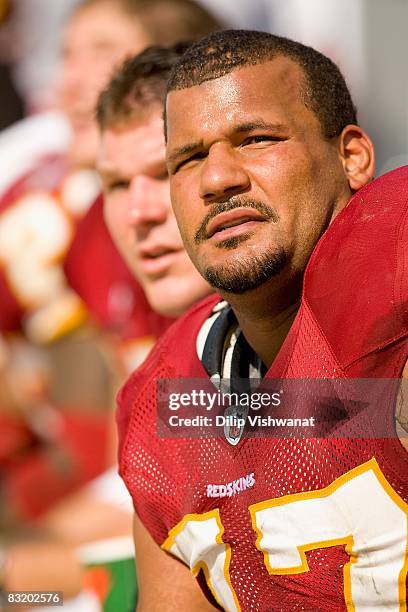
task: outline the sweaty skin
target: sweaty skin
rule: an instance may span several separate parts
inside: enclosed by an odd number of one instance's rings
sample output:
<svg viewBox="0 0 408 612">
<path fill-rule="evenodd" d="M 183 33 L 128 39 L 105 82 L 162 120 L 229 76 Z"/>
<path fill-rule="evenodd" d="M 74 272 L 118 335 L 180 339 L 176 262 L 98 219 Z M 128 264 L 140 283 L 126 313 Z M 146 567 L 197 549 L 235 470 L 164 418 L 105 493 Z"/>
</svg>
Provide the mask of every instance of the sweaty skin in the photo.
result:
<svg viewBox="0 0 408 612">
<path fill-rule="evenodd" d="M 209 269 L 227 283 L 244 278 L 252 279 L 263 269 L 266 259 L 284 253 L 283 265 L 265 281 L 249 290 L 236 293 L 220 288 L 220 293 L 232 305 L 247 341 L 267 365 L 271 364 L 292 322 L 300 296 L 303 272 L 316 242 L 333 219 L 347 203 L 353 192 L 369 182 L 374 174 L 373 148 L 370 139 L 359 126 L 346 126 L 338 138 L 324 139 L 317 116 L 302 101 L 303 76 L 299 67 L 287 58 L 279 57 L 272 61 L 235 70 L 223 77 L 183 90 L 170 91 L 167 100 L 167 156 L 173 207 L 187 251 L 204 277 Z M 227 204 L 237 206 L 243 222 L 234 219 L 235 227 L 228 229 L 225 217 L 220 213 L 221 231 L 212 232 L 211 224 L 207 223 L 208 239 L 196 240 L 196 236 L 211 211 Z M 259 203 L 270 211 L 270 215 L 253 218 L 253 208 L 244 206 L 246 200 Z M 236 238 L 234 246 L 225 239 Z"/>
</svg>

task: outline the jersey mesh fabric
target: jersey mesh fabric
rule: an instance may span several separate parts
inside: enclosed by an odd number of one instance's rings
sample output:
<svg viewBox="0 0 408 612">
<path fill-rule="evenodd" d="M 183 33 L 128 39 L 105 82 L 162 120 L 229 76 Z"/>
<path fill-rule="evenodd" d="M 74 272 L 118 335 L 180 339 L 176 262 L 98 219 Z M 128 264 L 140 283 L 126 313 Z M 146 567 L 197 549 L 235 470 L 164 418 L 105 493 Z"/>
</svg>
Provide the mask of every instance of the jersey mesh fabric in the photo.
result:
<svg viewBox="0 0 408 612">
<path fill-rule="evenodd" d="M 122 453 L 121 470 L 134 499 L 136 510 L 158 544 L 162 544 L 169 532 L 185 515 L 193 512 L 200 514 L 219 507 L 224 530 L 223 542 L 230 544 L 233 551 L 230 573 L 242 610 L 270 611 L 303 610 L 324 612 L 346 610 L 343 589 L 343 567 L 349 560 L 343 546 L 317 549 L 308 553 L 309 573 L 288 576 L 269 576 L 265 568 L 262 555 L 255 547 L 255 534 L 252 528 L 248 508 L 251 504 L 295 493 L 322 489 L 349 470 L 375 457 L 390 484 L 403 499 L 408 500 L 407 458 L 398 440 L 326 439 L 246 439 L 236 448 L 230 447 L 225 441 L 216 439 L 196 440 L 158 440 L 156 431 L 155 378 L 172 378 L 176 373 L 175 368 L 168 368 L 160 357 L 149 369 L 153 375 L 138 394 L 138 409 L 133 411 Z M 210 499 L 206 497 L 207 483 L 228 483 L 251 472 L 255 474 L 256 486 L 238 496 L 222 499 Z M 323 376 L 338 375 L 338 367 L 328 354 L 324 356 L 325 369 L 316 368 L 314 377 Z M 136 376 L 123 393 L 122 400 L 126 402 L 126 394 L 132 395 L 143 381 Z M 305 376 L 305 364 L 300 360 L 298 371 L 292 363 L 290 374 Z M 384 416 L 392 421 L 392 412 Z"/>
<path fill-rule="evenodd" d="M 318 548 L 307 553 L 309 572 L 288 575 L 269 575 L 262 554 L 255 546 L 256 535 L 252 527 L 248 507 L 253 504 L 296 493 L 321 490 L 341 476 L 374 457 L 388 482 L 404 501 L 408 502 L 408 455 L 395 435 L 393 403 L 379 405 L 367 425 L 374 431 L 379 409 L 389 434 L 388 438 L 348 438 L 334 437 L 326 439 L 274 438 L 245 438 L 234 448 L 222 439 L 159 439 L 156 434 L 156 382 L 157 378 L 206 377 L 194 350 L 197 333 L 212 311 L 213 302 L 206 300 L 171 328 L 142 368 L 131 378 L 121 393 L 119 419 L 121 443 L 120 469 L 133 498 L 136 511 L 158 544 L 163 544 L 170 530 L 188 514 L 202 514 L 218 507 L 224 529 L 223 542 L 231 546 L 232 553 L 229 573 L 242 611 L 274 611 L 303 610 L 309 612 L 342 612 L 346 610 L 343 580 L 343 567 L 350 559 L 343 545 Z M 407 285 L 399 266 L 406 262 L 406 255 L 397 256 L 407 242 L 407 207 L 406 188 L 408 173 L 406 168 L 376 183 L 355 199 L 332 226 L 343 229 L 342 242 L 347 252 L 347 218 L 351 229 L 362 216 L 369 220 L 363 225 L 371 240 L 364 236 L 363 258 L 341 261 L 341 269 L 326 276 L 316 299 L 316 280 L 322 281 L 318 273 L 326 260 L 325 241 L 329 255 L 338 248 L 335 231 L 328 230 L 319 245 L 306 272 L 304 293 L 299 313 L 267 377 L 332 379 L 353 378 L 390 378 L 401 375 L 407 356 Z M 228 483 L 254 472 L 255 485 L 236 496 L 220 498 L 207 498 L 207 484 L 212 483 Z M 363 275 L 373 289 L 381 285 L 382 291 L 364 301 L 355 300 L 356 309 L 351 309 L 352 297 Z M 375 260 L 379 241 L 382 248 L 381 256 L 388 261 L 390 269 L 385 277 L 376 278 Z M 365 334 L 372 329 L 369 343 L 361 341 L 360 330 Z M 385 213 L 377 204 L 381 196 L 385 204 Z M 389 241 L 376 240 L 385 231 Z M 371 278 L 365 260 L 371 257 Z M 378 210 L 377 224 L 369 222 Z M 330 312 L 336 317 L 337 326 L 332 324 Z M 321 299 L 326 294 L 328 302 Z"/>
</svg>

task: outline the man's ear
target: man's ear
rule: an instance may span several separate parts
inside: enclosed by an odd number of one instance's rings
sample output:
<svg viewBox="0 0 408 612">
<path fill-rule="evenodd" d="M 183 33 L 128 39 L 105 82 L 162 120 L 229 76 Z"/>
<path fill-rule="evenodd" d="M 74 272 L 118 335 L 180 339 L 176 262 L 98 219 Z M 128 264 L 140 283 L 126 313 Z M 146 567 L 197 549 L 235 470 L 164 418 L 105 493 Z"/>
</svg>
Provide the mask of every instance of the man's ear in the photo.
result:
<svg viewBox="0 0 408 612">
<path fill-rule="evenodd" d="M 347 125 L 343 130 L 339 138 L 339 149 L 341 161 L 351 189 L 352 191 L 356 191 L 363 187 L 373 179 L 375 170 L 375 160 L 373 143 L 365 131 L 358 126 L 354 125 Z"/>
</svg>

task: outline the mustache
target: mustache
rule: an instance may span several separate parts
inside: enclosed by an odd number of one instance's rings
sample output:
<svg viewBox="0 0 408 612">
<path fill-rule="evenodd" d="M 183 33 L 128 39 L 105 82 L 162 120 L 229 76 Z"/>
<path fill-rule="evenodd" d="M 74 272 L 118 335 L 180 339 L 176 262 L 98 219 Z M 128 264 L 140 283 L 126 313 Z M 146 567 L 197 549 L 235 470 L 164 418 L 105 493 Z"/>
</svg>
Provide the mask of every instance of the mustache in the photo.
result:
<svg viewBox="0 0 408 612">
<path fill-rule="evenodd" d="M 194 237 L 195 244 L 200 244 L 209 238 L 207 231 L 207 227 L 210 221 L 221 213 L 227 212 L 239 208 L 251 208 L 256 210 L 264 216 L 266 220 L 276 223 L 278 222 L 280 218 L 277 212 L 262 202 L 249 198 L 244 198 L 241 196 L 235 196 L 224 202 L 213 204 L 211 209 L 205 217 L 202 222 Z"/>
</svg>

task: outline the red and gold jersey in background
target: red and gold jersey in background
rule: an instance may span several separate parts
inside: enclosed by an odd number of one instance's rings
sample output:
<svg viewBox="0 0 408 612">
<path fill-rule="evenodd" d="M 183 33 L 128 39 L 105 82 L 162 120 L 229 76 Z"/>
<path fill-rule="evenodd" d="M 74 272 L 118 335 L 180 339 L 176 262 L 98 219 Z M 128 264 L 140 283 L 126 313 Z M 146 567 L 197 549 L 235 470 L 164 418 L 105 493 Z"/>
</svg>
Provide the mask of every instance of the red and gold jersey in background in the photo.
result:
<svg viewBox="0 0 408 612">
<path fill-rule="evenodd" d="M 40 345 L 54 341 L 81 324 L 88 313 L 102 329 L 111 332 L 123 343 L 121 350 L 129 355 L 129 371 L 142 361 L 152 343 L 168 326 L 170 322 L 152 311 L 139 284 L 135 280 L 118 253 L 110 237 L 103 219 L 99 179 L 92 169 L 72 169 L 64 155 L 51 155 L 40 159 L 35 166 L 9 188 L 0 201 L 0 298 L 2 305 L 0 312 L 0 331 L 7 332 L 21 328 L 30 340 Z"/>
<path fill-rule="evenodd" d="M 39 160 L 35 166 L 9 188 L 0 200 L 0 241 L 1 301 L 8 306 L 1 310 L 0 324 L 3 331 L 12 331 L 20 326 L 31 341 L 41 344 L 51 342 L 77 326 L 84 318 L 85 310 L 81 301 L 67 284 L 62 268 L 62 262 L 69 248 L 79 221 L 94 201 L 100 189 L 96 174 L 90 170 L 71 170 L 64 155 L 52 155 Z"/>
<path fill-rule="evenodd" d="M 11 414 L 2 395 L 0 409 L 2 428 L 9 432 L 0 448 L 0 466 L 5 490 L 9 501 L 20 516 L 28 517 L 39 513 L 56 500 L 99 474 L 108 464 L 110 418 L 114 388 L 133 368 L 140 364 L 168 322 L 152 312 L 141 289 L 116 251 L 103 221 L 99 181 L 95 172 L 88 169 L 73 169 L 63 153 L 43 156 L 0 197 L 0 336 L 4 337 L 1 366 L 9 387 L 16 390 L 23 410 Z M 92 448 L 82 441 L 87 438 L 92 441 Z"/>
</svg>

